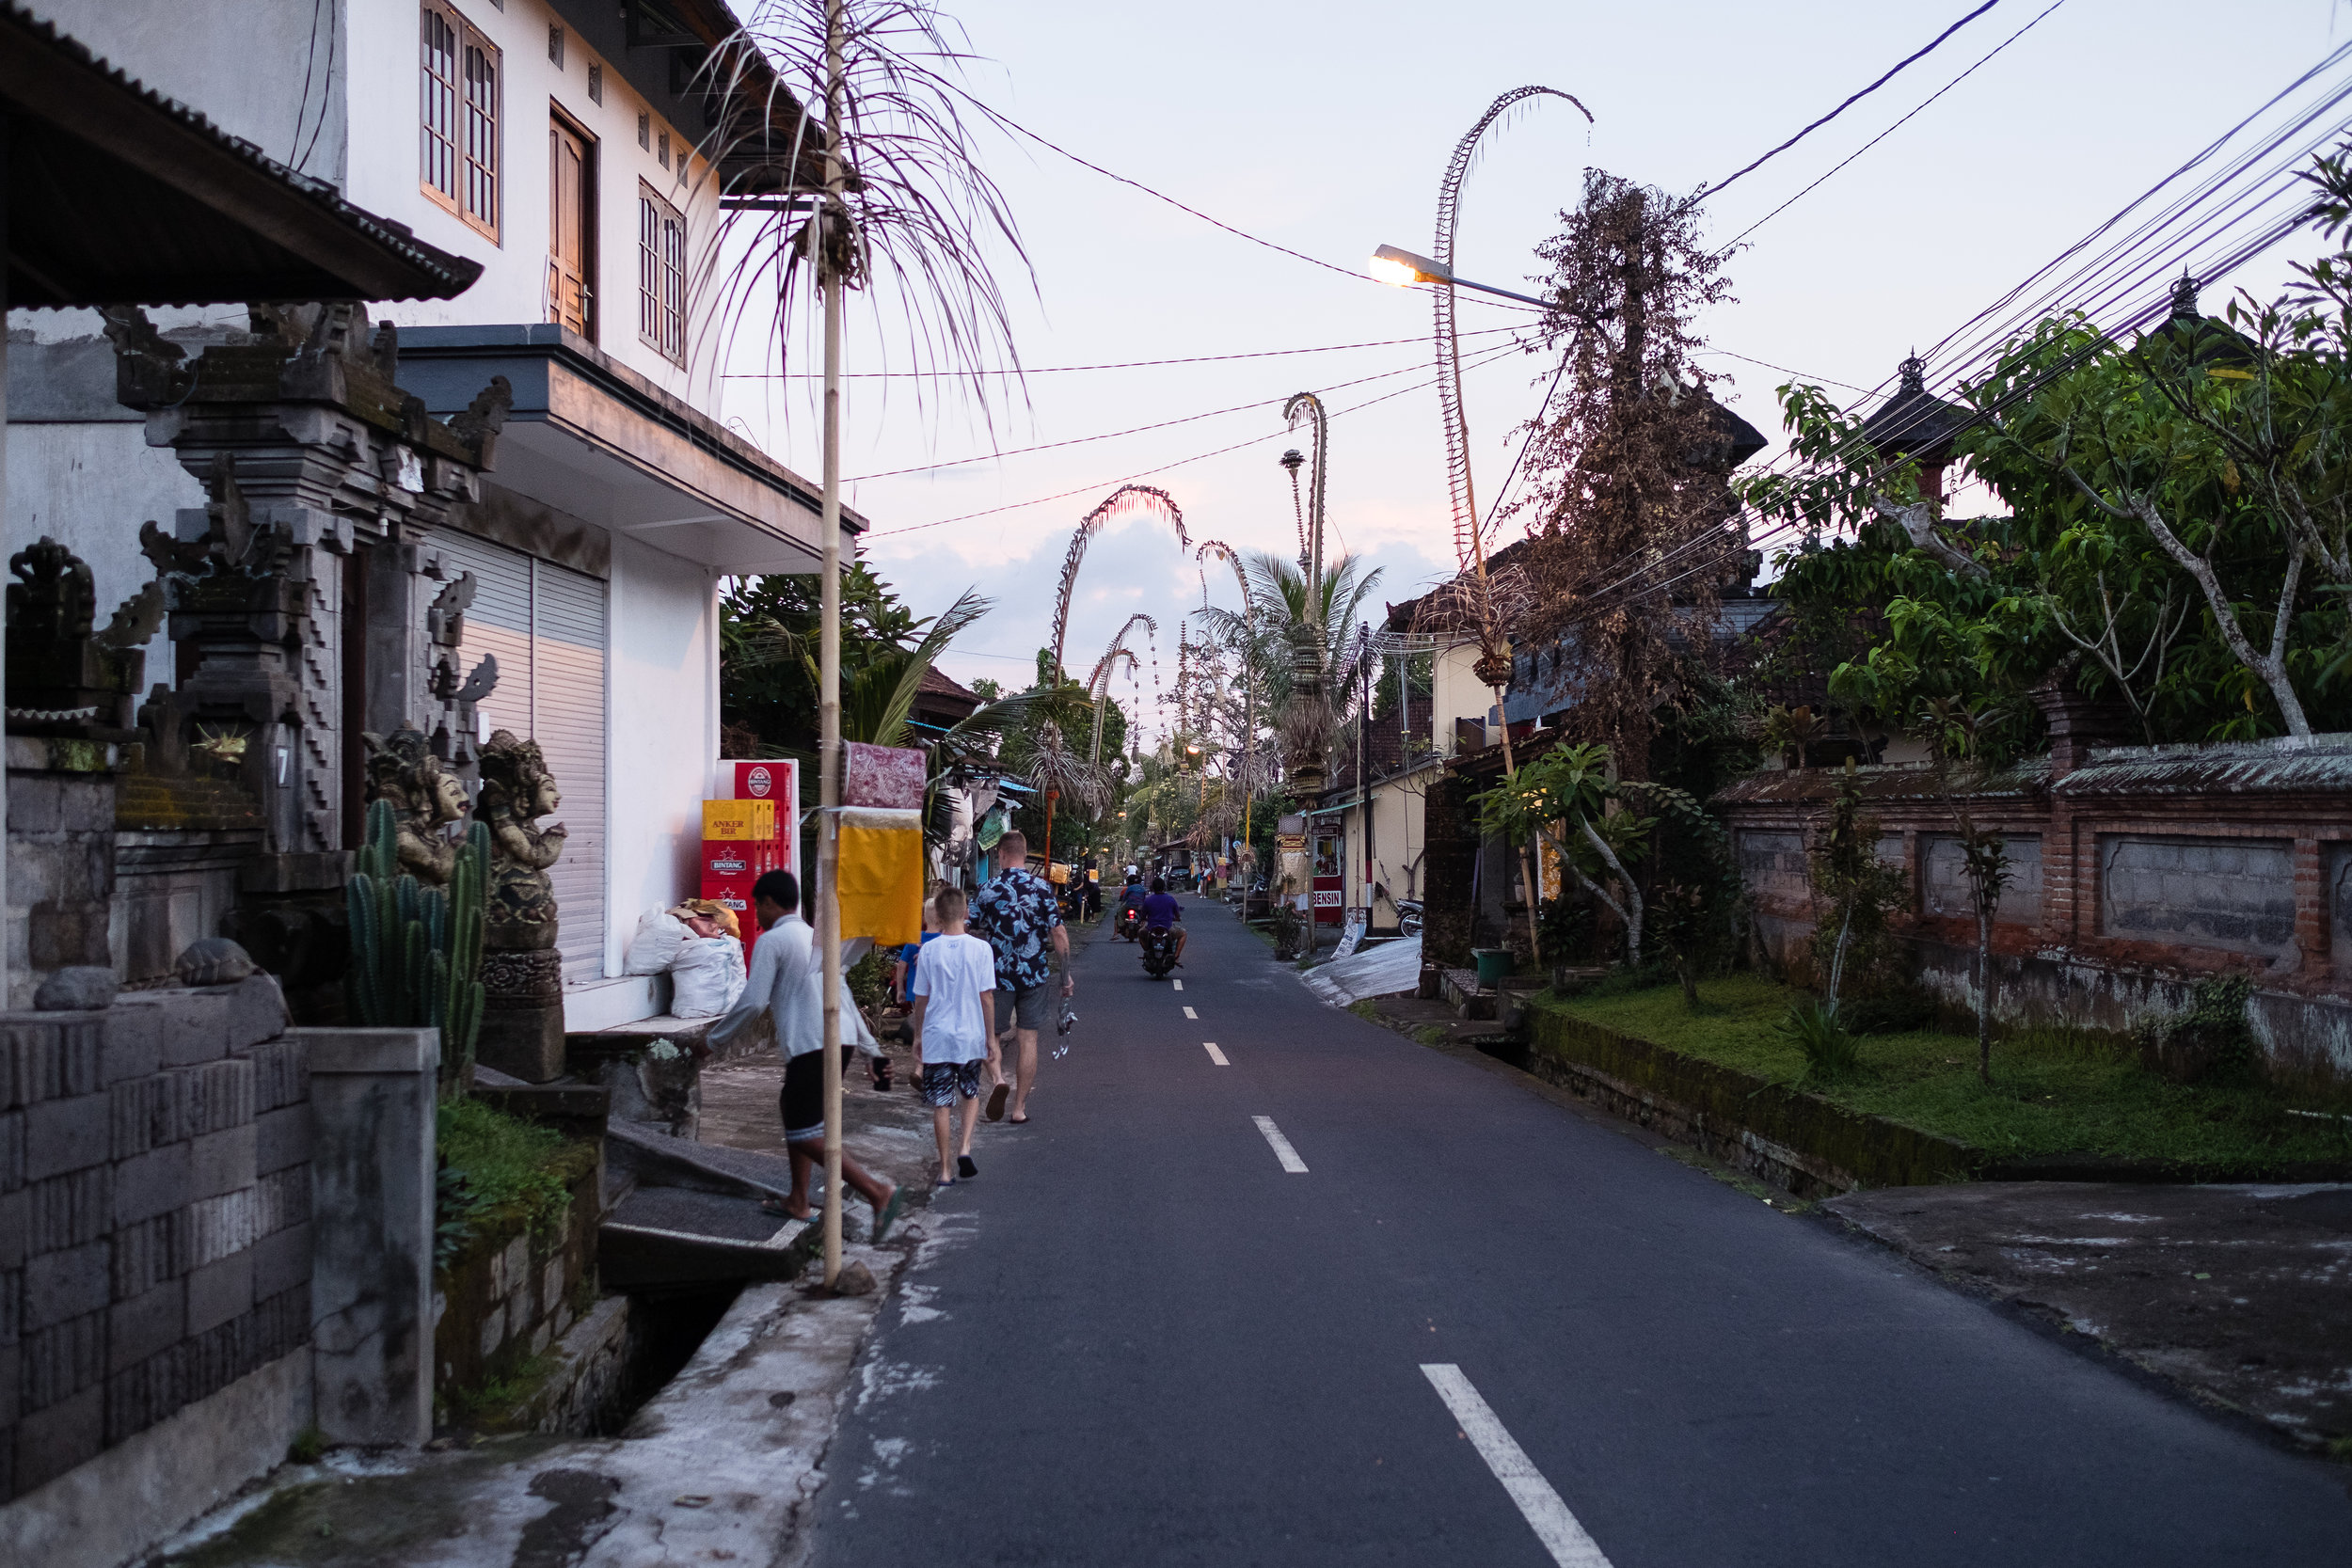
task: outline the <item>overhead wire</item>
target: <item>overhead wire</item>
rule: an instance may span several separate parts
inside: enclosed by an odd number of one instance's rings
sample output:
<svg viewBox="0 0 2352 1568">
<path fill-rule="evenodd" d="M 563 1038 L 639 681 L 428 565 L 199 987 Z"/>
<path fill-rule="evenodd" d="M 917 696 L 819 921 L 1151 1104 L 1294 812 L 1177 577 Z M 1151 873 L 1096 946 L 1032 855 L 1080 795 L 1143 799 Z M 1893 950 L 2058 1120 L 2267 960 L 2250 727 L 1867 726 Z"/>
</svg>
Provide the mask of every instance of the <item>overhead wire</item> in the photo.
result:
<svg viewBox="0 0 2352 1568">
<path fill-rule="evenodd" d="M 1273 440 L 1287 438 L 1289 431 L 1285 429 L 1260 435 L 1232 444 L 1109 480 L 1099 481 L 1058 493 L 899 528 L 871 531 L 861 537 L 866 539 L 895 536 L 1025 509 L 1079 496 L 1099 494 L 1108 488 Z M 1396 389 L 1329 413 L 1330 420 L 1433 386 L 1435 377 Z M 1470 363 L 1483 366 L 1517 350 L 1516 344 L 1491 345 Z"/>
<path fill-rule="evenodd" d="M 1921 356 L 1925 379 L 1934 386 L 1952 386 L 1991 358 L 2018 332 L 2069 306 L 2090 316 L 2107 310 L 2179 263 L 2198 262 L 2196 240 L 2223 231 L 2196 268 L 2208 279 L 2224 275 L 2302 227 L 2302 202 L 2224 248 L 2229 228 L 2244 228 L 2282 193 L 2294 194 L 2303 159 L 2344 130 L 2344 117 L 2325 118 L 2352 95 L 2352 83 L 2338 85 L 2187 190 L 2172 198 L 2089 261 L 2051 280 L 2029 299 L 2025 293 L 2222 149 L 2292 92 L 2352 54 L 2351 42 L 2328 56 L 1983 310 L 1979 311 Z M 2112 323 L 2109 331 L 2128 330 L 2164 309 L 2162 300 L 2144 306 L 2127 322 Z M 2285 151 L 2249 182 L 2248 169 L 2283 148 Z M 1890 375 L 1850 407 L 1883 393 L 1895 379 Z M 1784 468 L 1792 461 L 1786 451 L 1766 469 Z M 1825 459 L 1834 463 L 1852 454 L 1842 446 Z M 1952 342 L 1972 327 L 1979 329 L 1956 349 Z M 2230 194 L 2232 181 L 2245 187 Z"/>
<path fill-rule="evenodd" d="M 968 466 L 1163 429 L 1283 403 L 1286 397 L 1257 399 L 1244 404 L 1115 431 L 944 462 L 850 477 L 851 483 Z M 1416 364 L 1333 384 L 1327 390 L 1337 390 L 1406 374 L 1422 367 Z M 1508 344 L 1489 346 L 1497 350 L 1522 346 L 1518 340 Z"/>
<path fill-rule="evenodd" d="M 1028 375 L 1122 370 L 1299 356 L 1377 347 L 1424 344 L 1425 335 L 1292 349 L 1256 351 L 1131 361 L 1033 368 L 1025 366 L 1019 373 Z M 908 371 L 900 372 L 843 372 L 842 379 L 875 379 L 940 378 L 961 376 L 963 372 L 942 371 Z M 721 379 L 823 379 L 823 372 L 723 372 Z M 1465 339 L 1522 330 L 1518 325 L 1476 329 L 1460 335 Z M 980 372 L 984 375 L 1011 374 L 1009 369 Z"/>
<path fill-rule="evenodd" d="M 1814 131 L 1833 121 L 1852 105 L 1879 89 L 1908 67 L 1931 54 L 1953 35 L 1998 4 L 2000 0 L 1987 0 L 1948 26 L 1931 42 L 1895 65 L 1869 85 L 1852 94 L 1828 113 L 1801 129 L 1796 134 L 1714 185 L 1701 188 L 1705 196 L 1713 196 L 1804 139 Z"/>
<path fill-rule="evenodd" d="M 1127 186 L 1244 241 L 1309 264 L 1386 289 L 1393 287 L 1359 269 L 1340 265 L 1279 244 L 1217 218 L 1144 182 L 1115 172 L 1075 153 L 1013 119 L 983 101 L 967 93 L 962 95 L 986 119 L 1100 176 Z M 1474 297 L 1470 302 L 1490 307 L 1525 310 L 1526 307 L 1501 300 Z"/>
<path fill-rule="evenodd" d="M 1721 248 L 1726 253 L 1747 236 L 1811 193 L 1884 140 L 2011 45 L 2064 4 L 2066 0 L 2053 0 L 2047 8 L 1953 79 L 1801 190 L 1744 228 Z"/>
<path fill-rule="evenodd" d="M 2295 194 L 2303 159 L 2345 130 L 2343 117 L 2328 122 L 2313 135 L 2296 138 L 2352 93 L 2349 83 L 2296 114 L 2294 119 L 2139 225 L 2090 263 L 2066 276 L 2003 322 L 1969 340 L 1973 352 L 1955 358 L 1939 382 L 1958 380 L 2011 339 L 2019 323 L 2046 318 L 2070 286 L 2095 286 L 2097 293 L 2072 304 L 2093 327 L 2095 338 L 1990 406 L 1972 410 L 1961 429 L 1991 420 L 2128 333 L 2163 314 L 2170 306 L 2169 287 L 2139 302 L 2120 320 L 2111 316 L 2206 239 L 2228 248 L 2205 254 L 2200 273 L 2208 279 L 2224 277 L 2308 225 L 2308 198 L 2255 226 L 2281 193 Z M 1944 343 L 2021 295 L 2026 288 L 2206 159 L 2283 98 L 2352 51 L 2347 43 L 2114 215 L 1944 340 Z M 1585 594 L 1596 599 L 1665 565 L 1686 552 L 1718 539 L 1724 531 L 1708 529 Z M 1802 531 L 1797 524 L 1781 521 L 1750 537 L 1750 548 Z M 2250 187 L 2230 193 L 2226 182 L 2283 148 L 2286 153 L 2251 176 Z M 1663 591 L 1711 565 L 1706 562 L 1639 591 L 1642 595 Z M 1853 455 L 1843 444 L 1828 461 Z M 2232 230 L 2252 227 L 2252 231 L 2231 239 Z M 2218 208 L 2200 214 L 2198 200 Z"/>
</svg>

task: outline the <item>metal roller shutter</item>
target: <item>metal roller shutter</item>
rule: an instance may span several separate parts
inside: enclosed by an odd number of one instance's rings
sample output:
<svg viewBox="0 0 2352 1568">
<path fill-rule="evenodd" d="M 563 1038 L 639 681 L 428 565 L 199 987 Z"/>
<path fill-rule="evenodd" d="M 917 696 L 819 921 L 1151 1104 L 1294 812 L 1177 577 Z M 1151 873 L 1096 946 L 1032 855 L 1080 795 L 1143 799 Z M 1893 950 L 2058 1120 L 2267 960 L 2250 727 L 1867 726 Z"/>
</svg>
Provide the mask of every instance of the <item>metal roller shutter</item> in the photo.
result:
<svg viewBox="0 0 2352 1568">
<path fill-rule="evenodd" d="M 496 656 L 501 674 L 484 707 L 491 729 L 504 729 L 537 739 L 564 799 L 557 817 L 569 829 L 563 856 L 548 872 L 559 909 L 559 945 L 565 982 L 602 977 L 605 943 L 606 774 L 605 717 L 606 586 L 596 578 L 465 534 L 441 530 L 429 540 L 444 556 L 450 574 L 472 572 L 478 594 L 467 616 L 462 651 L 469 669 L 485 655 Z"/>
</svg>

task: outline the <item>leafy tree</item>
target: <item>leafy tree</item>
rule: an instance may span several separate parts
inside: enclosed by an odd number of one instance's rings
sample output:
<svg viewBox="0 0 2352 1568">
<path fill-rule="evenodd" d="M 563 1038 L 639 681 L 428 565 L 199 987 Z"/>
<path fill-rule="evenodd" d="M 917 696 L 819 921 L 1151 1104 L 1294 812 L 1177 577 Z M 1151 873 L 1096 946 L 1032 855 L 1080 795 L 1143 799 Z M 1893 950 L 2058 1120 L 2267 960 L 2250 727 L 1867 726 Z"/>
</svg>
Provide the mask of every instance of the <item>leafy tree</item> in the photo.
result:
<svg viewBox="0 0 2352 1568">
<path fill-rule="evenodd" d="M 1495 592 L 1512 605 L 1512 635 L 1523 647 L 1573 639 L 1581 689 L 1565 722 L 1578 739 L 1610 746 L 1623 774 L 1645 778 L 1661 706 L 1712 651 L 1721 584 L 1743 543 L 1729 524 L 1736 511 L 1723 477 L 1730 467 L 1724 412 L 1707 392 L 1711 376 L 1696 362 L 1698 313 L 1729 297 L 1719 253 L 1702 235 L 1697 205 L 1597 170 L 1588 170 L 1580 205 L 1561 214 L 1563 230 L 1537 248 L 1551 269 L 1545 293 L 1556 302 L 1543 327 L 1564 357 L 1526 449 L 1530 535 L 1518 568 Z"/>
<path fill-rule="evenodd" d="M 1645 903 L 1641 888 L 1629 867 L 1644 856 L 1655 819 L 1605 809 L 1620 787 L 1607 776 L 1610 758 L 1606 746 L 1562 745 L 1522 764 L 1516 774 L 1476 798 L 1481 832 L 1519 845 L 1536 838 L 1551 847 L 1581 886 L 1614 912 L 1625 927 L 1629 965 L 1640 967 L 1644 936 Z M 1602 882 L 1603 878 L 1616 886 L 1614 895 Z"/>
<path fill-rule="evenodd" d="M 1885 864 L 1876 853 L 1881 825 L 1864 811 L 1857 772 L 1850 757 L 1810 861 L 1813 889 L 1828 907 L 1828 918 L 1817 922 L 1812 944 L 1827 978 L 1822 1011 L 1833 1022 L 1836 1019 L 1850 956 L 1867 970 L 1878 960 L 1888 934 L 1888 916 L 1900 908 L 1908 893 L 1908 879 L 1900 869 Z"/>
</svg>

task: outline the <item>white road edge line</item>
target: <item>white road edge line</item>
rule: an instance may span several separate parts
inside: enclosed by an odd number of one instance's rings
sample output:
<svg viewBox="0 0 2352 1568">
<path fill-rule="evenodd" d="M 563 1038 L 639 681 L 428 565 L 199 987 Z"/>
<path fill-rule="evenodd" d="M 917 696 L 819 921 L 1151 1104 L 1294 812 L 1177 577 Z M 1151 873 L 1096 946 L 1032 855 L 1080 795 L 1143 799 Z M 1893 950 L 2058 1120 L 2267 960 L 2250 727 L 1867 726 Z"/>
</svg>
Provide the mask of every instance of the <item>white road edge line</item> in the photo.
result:
<svg viewBox="0 0 2352 1568">
<path fill-rule="evenodd" d="M 1187 1006 L 1183 1008 L 1185 1018 L 1192 1021 L 1197 1021 L 1197 1015 L 1193 1007 Z"/>
<path fill-rule="evenodd" d="M 1309 1168 L 1269 1117 L 1256 1116 L 1252 1119 L 1276 1154 L 1283 1169 L 1288 1173 L 1306 1174 Z"/>
<path fill-rule="evenodd" d="M 1231 1066 L 1228 1060 L 1216 1042 L 1203 1042 L 1205 1050 L 1215 1065 L 1221 1067 Z"/>
<path fill-rule="evenodd" d="M 1612 1568 L 1608 1559 L 1455 1364 L 1422 1364 L 1420 1368 L 1455 1418 L 1461 1430 L 1502 1483 L 1556 1564 L 1563 1568 Z"/>
<path fill-rule="evenodd" d="M 1181 978 L 1172 980 L 1173 989 L 1180 993 L 1184 989 L 1184 982 Z"/>
</svg>

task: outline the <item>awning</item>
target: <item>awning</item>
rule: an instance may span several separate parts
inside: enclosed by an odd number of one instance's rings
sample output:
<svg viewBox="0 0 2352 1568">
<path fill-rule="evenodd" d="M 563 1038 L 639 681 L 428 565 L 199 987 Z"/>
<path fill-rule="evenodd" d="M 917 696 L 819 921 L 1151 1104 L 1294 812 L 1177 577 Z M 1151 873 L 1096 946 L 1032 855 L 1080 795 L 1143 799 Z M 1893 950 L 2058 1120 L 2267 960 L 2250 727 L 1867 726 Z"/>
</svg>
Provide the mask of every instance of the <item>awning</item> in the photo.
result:
<svg viewBox="0 0 2352 1568">
<path fill-rule="evenodd" d="M 407 327 L 400 332 L 401 383 L 438 417 L 461 412 L 494 374 L 506 376 L 514 404 L 499 440 L 497 483 L 586 522 L 731 575 L 813 572 L 820 561 L 821 490 L 724 427 L 558 325 Z M 866 520 L 844 507 L 842 549 L 848 555 Z"/>
<path fill-rule="evenodd" d="M 6 114 L 7 304 L 12 307 L 209 304 L 294 300 L 447 298 L 477 279 L 482 265 L 419 242 L 407 228 L 352 206 L 324 182 L 295 173 L 187 108 L 143 87 L 19 6 L 0 0 L 0 114 Z"/>
</svg>

